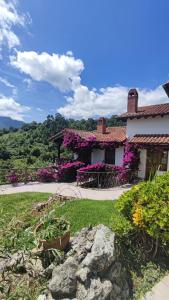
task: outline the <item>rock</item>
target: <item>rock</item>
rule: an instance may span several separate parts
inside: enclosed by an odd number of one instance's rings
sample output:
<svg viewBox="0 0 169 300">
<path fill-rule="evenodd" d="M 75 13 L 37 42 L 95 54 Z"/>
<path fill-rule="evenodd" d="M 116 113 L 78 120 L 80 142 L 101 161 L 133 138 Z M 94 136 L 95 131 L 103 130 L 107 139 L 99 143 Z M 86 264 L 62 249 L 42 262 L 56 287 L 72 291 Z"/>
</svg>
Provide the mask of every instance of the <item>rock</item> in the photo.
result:
<svg viewBox="0 0 169 300">
<path fill-rule="evenodd" d="M 38 276 L 43 274 L 44 270 L 41 259 L 37 257 L 30 257 L 30 258 L 26 260 L 25 264 L 26 270 L 29 275 L 33 277 L 38 277 Z"/>
<path fill-rule="evenodd" d="M 91 231 L 91 228 L 83 228 L 79 234 L 75 237 L 71 243 L 71 250 L 69 251 L 68 256 L 75 255 L 76 255 L 77 259 L 79 263 L 84 259 L 89 251 L 90 251 L 93 244 L 93 243 L 94 238 L 96 230 L 94 227 Z"/>
<path fill-rule="evenodd" d="M 38 300 L 47 300 L 47 296 L 45 295 L 39 295 L 37 299 Z"/>
<path fill-rule="evenodd" d="M 70 296 L 75 296 L 76 288 L 76 275 L 77 269 L 78 267 L 77 262 L 74 258 L 70 257 L 61 265 L 53 269 L 52 279 L 49 284 L 49 288 L 53 297 L 56 299 L 69 297 Z"/>
<path fill-rule="evenodd" d="M 80 300 L 127 300 L 129 297 L 128 275 L 119 256 L 119 252 L 117 247 L 115 244 L 115 235 L 110 229 L 103 225 L 99 225 L 93 228 L 84 228 L 71 242 L 71 247 L 66 256 L 66 261 L 61 265 L 53 268 L 52 279 L 49 284 L 49 289 L 54 299 L 63 300 L 71 300 L 74 298 Z"/>
<path fill-rule="evenodd" d="M 77 271 L 76 275 L 79 280 L 83 282 L 87 281 L 90 273 L 90 269 L 88 268 L 81 268 L 81 269 Z"/>
<path fill-rule="evenodd" d="M 53 263 L 51 264 L 45 269 L 44 268 L 43 275 L 43 276 L 47 277 L 49 280 L 51 278 L 53 271 L 55 267 L 55 266 Z"/>
<path fill-rule="evenodd" d="M 6 269 L 8 265 L 8 259 L 2 259 L 0 262 L 0 274 L 4 273 L 4 272 Z"/>
<path fill-rule="evenodd" d="M 119 262 L 115 262 L 111 267 L 108 272 L 107 275 L 108 279 L 112 282 L 118 277 L 120 277 L 120 274 L 122 270 L 122 264 Z"/>
<path fill-rule="evenodd" d="M 110 294 L 112 290 L 112 285 L 110 281 L 106 280 L 102 282 L 101 282 L 99 278 L 95 279 L 92 279 L 89 287 L 79 283 L 77 287 L 77 293 L 76 295 L 78 300 L 102 300 L 107 299 Z"/>
<path fill-rule="evenodd" d="M 114 250 L 114 240 L 115 236 L 113 232 L 110 229 L 103 225 L 99 225 L 101 226 L 98 226 L 96 232 L 93 245 L 90 253 L 88 253 L 82 263 L 82 266 L 87 267 L 96 272 L 103 272 L 111 266 L 115 259 Z"/>
</svg>

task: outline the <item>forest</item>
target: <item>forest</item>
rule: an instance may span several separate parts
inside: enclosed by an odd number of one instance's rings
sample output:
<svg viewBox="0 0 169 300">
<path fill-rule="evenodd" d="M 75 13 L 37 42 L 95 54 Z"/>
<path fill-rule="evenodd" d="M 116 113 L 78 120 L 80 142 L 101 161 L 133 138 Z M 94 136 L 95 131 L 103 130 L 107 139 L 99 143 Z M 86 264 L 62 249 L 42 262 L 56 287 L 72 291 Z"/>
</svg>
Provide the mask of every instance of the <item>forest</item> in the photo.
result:
<svg viewBox="0 0 169 300">
<path fill-rule="evenodd" d="M 51 115 L 48 115 L 45 121 L 41 123 L 33 122 L 27 124 L 23 124 L 20 129 L 11 127 L 8 129 L 0 129 L 0 169 L 22 168 L 25 167 L 40 167 L 47 166 L 53 162 L 57 156 L 57 150 L 56 146 L 50 139 L 53 135 L 65 128 L 70 128 L 91 131 L 96 129 L 97 121 L 93 118 L 77 120 L 71 119 L 65 119 L 61 114 L 56 114 L 55 116 Z M 107 123 L 107 126 L 124 126 L 125 122 L 118 120 L 116 114 L 111 117 L 106 119 Z M 71 154 L 66 150 L 62 149 L 61 156 L 65 157 L 69 157 Z"/>
</svg>

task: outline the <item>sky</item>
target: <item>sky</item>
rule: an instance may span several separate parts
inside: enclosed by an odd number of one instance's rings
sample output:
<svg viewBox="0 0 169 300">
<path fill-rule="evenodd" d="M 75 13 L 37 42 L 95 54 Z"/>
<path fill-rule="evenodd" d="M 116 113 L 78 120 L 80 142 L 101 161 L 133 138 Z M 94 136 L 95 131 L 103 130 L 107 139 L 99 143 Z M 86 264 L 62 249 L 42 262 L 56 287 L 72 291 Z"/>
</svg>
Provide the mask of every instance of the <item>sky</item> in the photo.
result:
<svg viewBox="0 0 169 300">
<path fill-rule="evenodd" d="M 146 105 L 169 102 L 167 97 L 161 85 L 169 79 L 169 40 L 168 36 L 169 26 L 169 0 L 55 0 L 0 0 L 0 116 L 8 116 L 14 119 L 30 122 L 34 120 L 40 122 L 44 120 L 48 114 L 61 113 L 64 117 L 77 119 L 104 116 L 109 116 L 122 113 L 126 110 L 128 89 L 137 87 L 139 94 L 139 105 Z"/>
</svg>

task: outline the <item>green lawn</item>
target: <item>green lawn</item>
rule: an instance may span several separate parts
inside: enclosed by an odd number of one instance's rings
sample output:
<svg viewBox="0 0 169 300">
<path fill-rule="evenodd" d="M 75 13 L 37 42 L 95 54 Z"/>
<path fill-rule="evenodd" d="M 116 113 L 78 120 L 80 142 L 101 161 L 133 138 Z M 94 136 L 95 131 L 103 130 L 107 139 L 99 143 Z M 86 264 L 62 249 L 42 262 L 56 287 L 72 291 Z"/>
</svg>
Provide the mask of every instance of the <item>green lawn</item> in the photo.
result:
<svg viewBox="0 0 169 300">
<path fill-rule="evenodd" d="M 89 225 L 95 225 L 101 223 L 106 224 L 104 225 L 109 225 L 110 220 L 113 208 L 113 201 L 104 201 L 82 200 L 74 200 L 76 201 L 67 202 L 63 207 L 58 207 L 56 211 L 59 216 L 65 216 L 71 223 L 72 233 L 76 232 L 82 228 Z M 17 194 L 7 195 L 0 196 L 0 227 L 2 227 L 2 222 L 8 222 L 14 217 L 20 218 L 24 214 L 25 218 L 28 214 L 29 215 L 35 203 L 41 202 L 47 200 L 50 194 L 44 193 L 21 193 Z"/>
<path fill-rule="evenodd" d="M 59 208 L 58 211 L 58 215 L 61 216 L 65 216 L 66 219 L 70 221 L 71 225 L 71 232 L 74 233 L 78 231 L 82 228 L 91 225 L 93 226 L 99 224 L 104 224 L 109 226 L 110 224 L 110 220 L 112 215 L 113 205 L 114 205 L 113 201 L 109 201 L 81 200 L 74 200 L 76 201 L 69 202 L 64 205 L 64 206 Z"/>
<path fill-rule="evenodd" d="M 50 195 L 51 194 L 43 193 L 19 193 L 17 194 L 6 195 L 0 196 L 0 226 L 1 228 L 4 224 L 9 222 L 13 217 L 17 217 L 20 218 L 20 217 L 23 213 L 28 215 L 33 206 L 33 204 L 39 202 L 47 200 Z"/>
<path fill-rule="evenodd" d="M 34 247 L 33 242 L 33 236 L 28 235 L 26 228 L 34 228 L 39 221 L 40 215 L 35 217 L 32 213 L 33 208 L 35 203 L 41 202 L 47 200 L 50 194 L 42 193 L 21 193 L 17 194 L 7 195 L 0 196 L 0 246 L 5 247 L 16 250 L 23 247 L 27 249 Z M 101 223 L 109 226 L 114 205 L 113 201 L 104 201 L 82 200 L 73 200 L 75 201 L 66 202 L 63 206 L 59 206 L 55 202 L 50 208 L 50 210 L 55 209 L 56 211 L 56 216 L 64 216 L 66 220 L 70 221 L 71 229 L 71 235 L 82 229 L 84 227 L 91 225 L 93 226 Z"/>
</svg>

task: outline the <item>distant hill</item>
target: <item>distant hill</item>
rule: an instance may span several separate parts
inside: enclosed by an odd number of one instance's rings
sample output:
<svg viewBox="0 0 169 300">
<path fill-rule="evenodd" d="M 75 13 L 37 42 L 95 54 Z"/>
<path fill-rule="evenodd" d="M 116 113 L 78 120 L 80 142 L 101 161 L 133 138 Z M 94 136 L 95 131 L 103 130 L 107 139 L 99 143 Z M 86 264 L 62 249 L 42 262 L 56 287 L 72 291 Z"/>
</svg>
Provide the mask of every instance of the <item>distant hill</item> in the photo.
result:
<svg viewBox="0 0 169 300">
<path fill-rule="evenodd" d="M 7 130 L 9 127 L 20 128 L 24 123 L 24 122 L 16 120 L 11 119 L 10 117 L 6 117 L 0 116 L 0 129 L 6 128 Z"/>
</svg>

